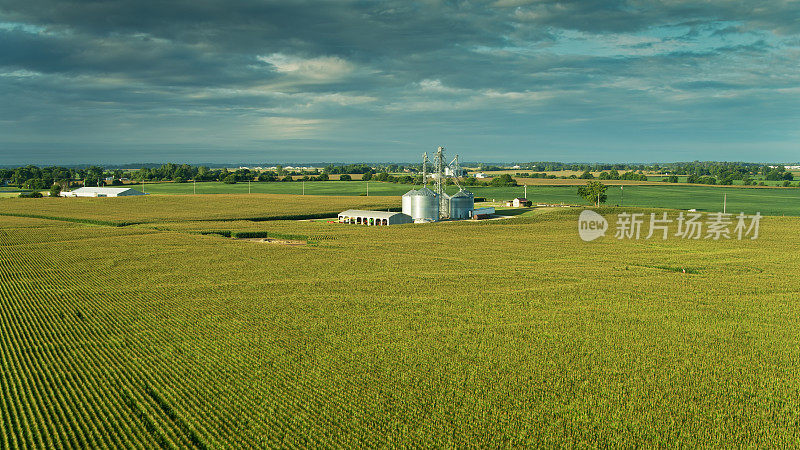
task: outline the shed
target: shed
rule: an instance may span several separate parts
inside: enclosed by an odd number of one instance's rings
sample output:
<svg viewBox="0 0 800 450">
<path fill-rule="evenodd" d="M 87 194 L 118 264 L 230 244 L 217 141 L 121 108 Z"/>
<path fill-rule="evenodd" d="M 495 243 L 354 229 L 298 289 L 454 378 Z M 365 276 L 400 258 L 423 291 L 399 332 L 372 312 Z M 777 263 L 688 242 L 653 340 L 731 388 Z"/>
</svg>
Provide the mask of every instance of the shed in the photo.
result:
<svg viewBox="0 0 800 450">
<path fill-rule="evenodd" d="M 494 207 L 485 207 L 481 208 L 476 208 L 472 213 L 475 220 L 488 218 L 493 215 L 494 215 L 496 211 Z"/>
<path fill-rule="evenodd" d="M 372 211 L 366 210 L 355 210 L 351 209 L 342 212 L 338 214 L 338 222 L 343 223 L 363 225 L 388 225 L 412 223 L 413 221 L 410 215 L 405 214 L 398 212 Z"/>
<path fill-rule="evenodd" d="M 65 197 L 116 197 L 129 196 L 146 195 L 142 192 L 131 188 L 117 188 L 95 187 L 82 187 L 71 191 L 62 192 L 61 195 Z"/>
<path fill-rule="evenodd" d="M 516 198 L 512 200 L 512 206 L 514 207 L 531 206 L 532 202 L 525 198 Z"/>
</svg>

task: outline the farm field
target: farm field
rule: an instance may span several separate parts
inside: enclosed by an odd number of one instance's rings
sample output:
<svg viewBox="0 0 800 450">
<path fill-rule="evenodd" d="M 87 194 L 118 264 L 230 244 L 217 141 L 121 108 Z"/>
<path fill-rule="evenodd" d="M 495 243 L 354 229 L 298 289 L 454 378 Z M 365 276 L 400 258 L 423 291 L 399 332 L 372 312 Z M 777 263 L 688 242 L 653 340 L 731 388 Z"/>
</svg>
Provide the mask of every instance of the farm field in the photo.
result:
<svg viewBox="0 0 800 450">
<path fill-rule="evenodd" d="M 111 210 L 112 219 L 146 218 L 151 223 L 114 227 L 0 215 L 0 320 L 2 447 L 137 447 L 548 446 L 797 446 L 800 442 L 800 289 L 792 281 L 800 264 L 799 217 L 763 218 L 758 241 L 617 240 L 610 237 L 584 244 L 576 234 L 578 209 L 534 210 L 508 220 L 371 227 L 311 221 L 265 221 L 227 220 L 252 215 L 254 206 L 241 196 L 218 196 L 212 207 L 184 213 L 185 196 L 155 196 Z M 259 243 L 194 232 L 220 228 L 327 236 L 313 245 L 291 246 Z M 314 214 L 323 203 L 289 196 L 253 196 L 266 203 L 281 201 L 296 214 Z M 50 215 L 64 212 L 41 199 L 25 199 L 30 214 Z M 340 209 L 363 206 L 358 202 L 397 199 L 329 198 Z M 596 210 L 610 218 L 622 209 L 603 208 Z M 99 217 L 94 209 L 83 205 L 83 216 Z M 123 199 L 85 199 L 101 203 Z"/>
<path fill-rule="evenodd" d="M 613 205 L 681 209 L 694 209 L 712 211 L 722 210 L 723 195 L 727 194 L 727 211 L 754 213 L 759 212 L 766 215 L 785 215 L 800 216 L 800 189 L 793 188 L 733 187 L 690 185 L 678 185 L 661 183 L 648 185 L 610 186 L 607 192 L 608 196 L 607 204 Z M 528 185 L 527 195 L 534 203 L 565 204 L 589 204 L 576 196 L 576 186 Z M 305 182 L 306 197 L 318 195 L 359 196 L 365 192 L 366 187 L 364 182 L 329 182 Z M 501 201 L 524 195 L 524 187 L 468 187 L 476 196 Z M 277 194 L 300 194 L 301 183 L 251 183 L 253 192 Z M 391 183 L 370 182 L 370 196 L 399 196 L 411 189 L 420 187 Z M 228 185 L 221 183 L 197 183 L 197 189 L 205 194 L 228 193 L 247 193 L 247 183 Z M 160 194 L 191 194 L 192 184 L 160 183 L 146 186 L 146 191 Z M 454 193 L 457 189 L 451 186 L 447 192 Z M 395 198 L 393 205 L 397 206 L 398 202 Z"/>
<path fill-rule="evenodd" d="M 397 197 L 353 197 L 287 196 L 264 194 L 247 195 L 204 195 L 173 197 L 156 195 L 109 198 L 78 198 L 0 199 L 0 215 L 24 215 L 104 222 L 111 224 L 126 224 L 184 220 L 233 220 L 237 219 L 272 220 L 282 217 L 297 218 L 310 214 L 317 216 L 332 216 L 345 209 L 351 208 L 374 209 L 384 209 L 398 206 Z M 29 200 L 38 200 L 35 204 Z"/>
</svg>

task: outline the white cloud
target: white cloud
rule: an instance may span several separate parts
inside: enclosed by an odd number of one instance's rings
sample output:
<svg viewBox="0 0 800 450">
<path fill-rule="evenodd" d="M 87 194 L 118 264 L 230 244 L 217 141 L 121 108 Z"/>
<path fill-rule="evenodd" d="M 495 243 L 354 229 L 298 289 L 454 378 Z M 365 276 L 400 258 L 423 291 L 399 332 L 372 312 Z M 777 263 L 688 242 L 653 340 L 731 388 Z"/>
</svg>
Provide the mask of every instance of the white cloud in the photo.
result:
<svg viewBox="0 0 800 450">
<path fill-rule="evenodd" d="M 264 117 L 257 119 L 251 128 L 251 137 L 257 139 L 299 139 L 316 137 L 322 131 L 329 127 L 331 120 L 280 116 L 273 116 L 271 117 Z"/>
<path fill-rule="evenodd" d="M 303 58 L 296 56 L 287 55 L 280 53 L 263 56 L 258 56 L 257 59 L 273 66 L 275 71 L 284 74 L 293 76 L 304 79 L 322 82 L 327 81 L 335 81 L 343 78 L 351 74 L 355 71 L 355 66 L 351 63 L 341 58 L 332 56 L 328 56 L 312 58 Z"/>
</svg>

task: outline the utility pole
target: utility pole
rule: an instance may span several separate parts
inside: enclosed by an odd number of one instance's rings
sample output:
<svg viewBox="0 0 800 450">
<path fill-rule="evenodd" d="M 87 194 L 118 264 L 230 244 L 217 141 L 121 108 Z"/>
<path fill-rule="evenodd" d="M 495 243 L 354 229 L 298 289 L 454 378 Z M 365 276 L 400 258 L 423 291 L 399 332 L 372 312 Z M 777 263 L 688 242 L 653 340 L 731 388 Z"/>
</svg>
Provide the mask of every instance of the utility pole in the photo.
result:
<svg viewBox="0 0 800 450">
<path fill-rule="evenodd" d="M 528 199 L 527 198 L 527 184 L 525 184 L 524 187 L 524 198 Z"/>
<path fill-rule="evenodd" d="M 251 180 L 248 179 L 248 194 L 252 193 L 251 192 Z"/>
<path fill-rule="evenodd" d="M 301 181 L 302 185 L 302 195 L 304 195 L 305 191 L 305 181 Z"/>
<path fill-rule="evenodd" d="M 145 193 L 146 193 L 145 188 L 145 181 L 143 176 L 142 181 L 142 192 Z"/>
<path fill-rule="evenodd" d="M 196 180 L 193 180 L 193 194 L 197 195 L 196 194 Z"/>
<path fill-rule="evenodd" d="M 366 196 L 369 196 L 369 181 L 366 181 Z"/>
<path fill-rule="evenodd" d="M 724 194 L 723 209 L 723 213 L 726 213 L 726 207 L 727 197 L 727 193 Z"/>
<path fill-rule="evenodd" d="M 624 185 L 620 185 L 621 193 L 621 205 L 619 206 L 623 206 L 624 204 Z"/>
</svg>

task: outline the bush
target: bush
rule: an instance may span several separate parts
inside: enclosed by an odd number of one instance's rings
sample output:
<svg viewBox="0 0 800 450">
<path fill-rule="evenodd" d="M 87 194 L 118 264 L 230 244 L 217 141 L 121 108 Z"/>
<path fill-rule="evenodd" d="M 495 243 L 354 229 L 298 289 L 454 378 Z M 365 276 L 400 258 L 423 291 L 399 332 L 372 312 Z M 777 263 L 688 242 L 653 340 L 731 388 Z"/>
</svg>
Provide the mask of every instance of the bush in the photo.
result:
<svg viewBox="0 0 800 450">
<path fill-rule="evenodd" d="M 351 181 L 352 179 L 352 177 L 348 174 L 341 174 L 339 180 L 342 181 Z"/>
<path fill-rule="evenodd" d="M 60 196 L 61 190 L 61 185 L 57 183 L 55 183 L 50 189 L 49 193 L 51 197 L 56 197 Z"/>
<path fill-rule="evenodd" d="M 238 231 L 231 233 L 231 237 L 239 239 L 248 238 L 264 238 L 268 237 L 268 231 Z"/>
<path fill-rule="evenodd" d="M 26 193 L 24 192 L 19 194 L 20 199 L 21 198 L 42 198 L 43 196 L 41 192 L 37 191 L 33 191 L 33 192 Z"/>
<path fill-rule="evenodd" d="M 232 233 L 230 230 L 202 230 L 204 231 L 199 231 L 199 234 L 204 235 L 219 235 L 225 237 L 231 237 Z"/>
<path fill-rule="evenodd" d="M 174 180 L 175 183 L 186 183 L 187 181 L 187 180 L 181 177 L 176 177 Z"/>
</svg>

